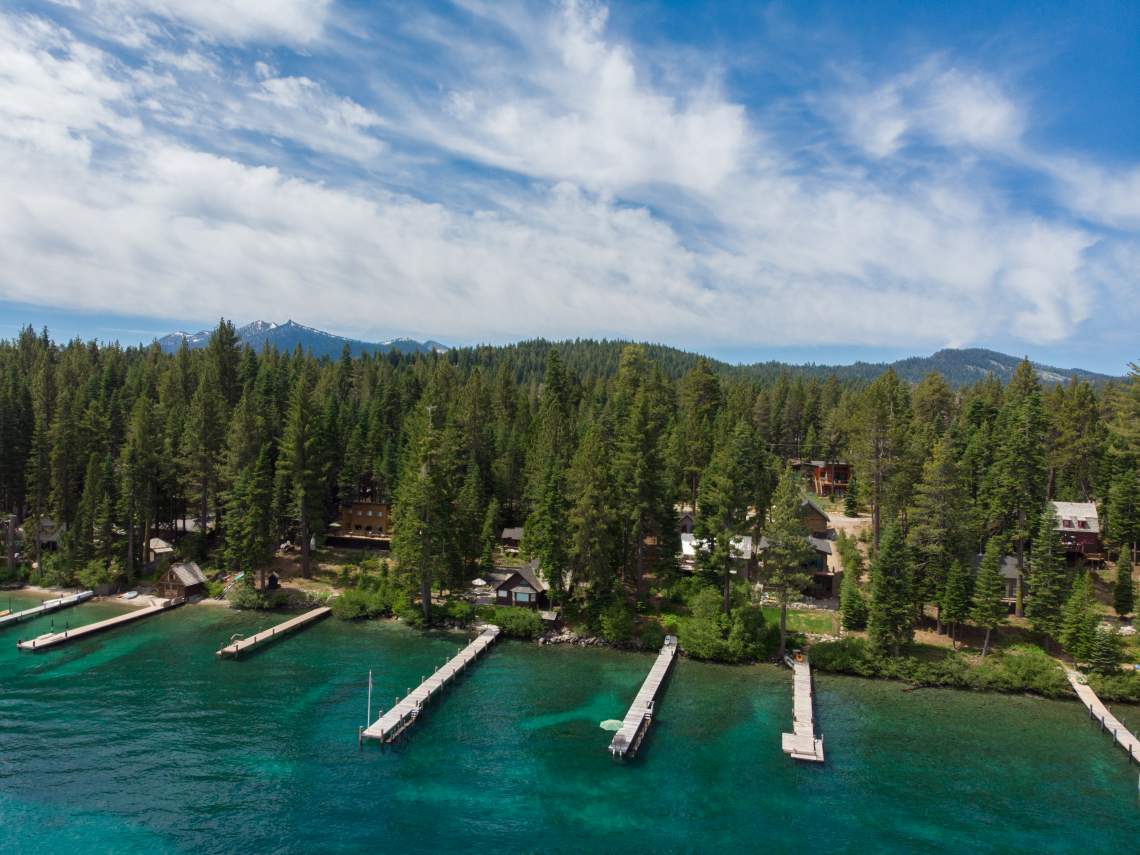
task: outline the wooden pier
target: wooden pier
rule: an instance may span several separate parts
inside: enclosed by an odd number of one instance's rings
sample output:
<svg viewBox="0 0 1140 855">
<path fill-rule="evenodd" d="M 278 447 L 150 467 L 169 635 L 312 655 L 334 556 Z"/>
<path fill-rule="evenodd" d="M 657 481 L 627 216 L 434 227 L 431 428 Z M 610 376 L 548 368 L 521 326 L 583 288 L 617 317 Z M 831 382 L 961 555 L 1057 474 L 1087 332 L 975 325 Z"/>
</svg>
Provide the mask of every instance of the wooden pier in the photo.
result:
<svg viewBox="0 0 1140 855">
<path fill-rule="evenodd" d="M 1088 710 L 1091 718 L 1099 722 L 1102 730 L 1111 734 L 1114 742 L 1127 752 L 1130 759 L 1140 762 L 1140 740 L 1122 723 L 1111 713 L 1091 688 L 1084 681 L 1084 677 L 1077 671 L 1066 668 L 1066 676 L 1078 697 Z"/>
<path fill-rule="evenodd" d="M 794 692 L 793 733 L 782 733 L 782 749 L 794 759 L 823 763 L 824 759 L 823 739 L 815 736 L 813 705 L 813 687 L 810 666 L 806 659 L 786 657 L 786 663 L 792 668 L 794 676 Z"/>
<path fill-rule="evenodd" d="M 332 610 L 328 607 L 319 607 L 247 638 L 235 640 L 218 650 L 216 656 L 223 657 L 230 656 L 236 658 L 242 653 L 268 641 L 274 640 L 296 629 L 311 623 L 328 615 Z"/>
<path fill-rule="evenodd" d="M 49 633 L 27 641 L 19 641 L 17 645 L 20 650 L 40 651 L 82 638 L 168 610 L 182 604 L 184 600 L 156 600 L 153 605 L 135 610 L 109 619 L 56 633 Z"/>
<path fill-rule="evenodd" d="M 487 625 L 475 639 L 431 675 L 422 679 L 420 685 L 409 693 L 368 727 L 361 732 L 361 737 L 380 741 L 382 745 L 392 743 L 415 722 L 426 703 L 465 670 L 468 665 L 495 642 L 501 631 L 497 626 Z"/>
<path fill-rule="evenodd" d="M 611 757 L 621 759 L 634 757 L 652 721 L 657 693 L 674 663 L 677 651 L 677 639 L 673 636 L 666 636 L 664 644 L 656 660 L 629 709 L 620 728 L 615 734 L 609 746 Z"/>
<path fill-rule="evenodd" d="M 94 597 L 94 592 L 89 590 L 67 596 L 45 601 L 38 606 L 14 613 L 7 614 L 0 618 L 0 628 L 10 624 L 18 623 L 41 615 L 55 612 L 84 602 Z"/>
</svg>

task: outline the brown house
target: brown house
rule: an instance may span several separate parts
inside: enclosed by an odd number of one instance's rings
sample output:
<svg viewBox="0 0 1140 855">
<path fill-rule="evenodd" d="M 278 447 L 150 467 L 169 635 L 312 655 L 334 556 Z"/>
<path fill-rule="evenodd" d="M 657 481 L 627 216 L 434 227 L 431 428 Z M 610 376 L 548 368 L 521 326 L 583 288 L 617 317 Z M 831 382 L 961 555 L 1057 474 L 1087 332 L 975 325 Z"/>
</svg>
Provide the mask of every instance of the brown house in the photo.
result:
<svg viewBox="0 0 1140 855">
<path fill-rule="evenodd" d="M 204 596 L 206 592 L 206 578 L 199 566 L 193 562 L 172 564 L 155 587 L 159 596 L 170 599 L 186 599 L 195 595 Z"/>
<path fill-rule="evenodd" d="M 845 495 L 851 476 L 851 467 L 849 463 L 843 461 L 799 460 L 792 462 L 792 467 L 802 474 L 809 488 L 815 495 L 840 497 Z"/>
<path fill-rule="evenodd" d="M 830 527 L 830 519 L 828 515 L 822 508 L 809 498 L 805 498 L 801 504 L 799 515 L 813 536 L 822 537 L 827 535 Z"/>
<path fill-rule="evenodd" d="M 496 605 L 507 606 L 518 606 L 530 608 L 547 608 L 549 604 L 547 594 L 549 587 L 541 578 L 538 571 L 538 561 L 535 560 L 520 568 L 498 572 L 486 575 L 490 584 L 493 601 Z"/>
<path fill-rule="evenodd" d="M 341 511 L 339 536 L 372 539 L 386 539 L 390 537 L 391 529 L 391 506 L 388 502 L 360 499 L 342 507 Z"/>
<path fill-rule="evenodd" d="M 1099 520 L 1096 504 L 1092 502 L 1063 502 L 1055 501 L 1050 503 L 1057 518 L 1056 528 L 1063 548 L 1069 561 L 1074 562 L 1079 559 L 1101 560 L 1103 551 Z"/>
</svg>

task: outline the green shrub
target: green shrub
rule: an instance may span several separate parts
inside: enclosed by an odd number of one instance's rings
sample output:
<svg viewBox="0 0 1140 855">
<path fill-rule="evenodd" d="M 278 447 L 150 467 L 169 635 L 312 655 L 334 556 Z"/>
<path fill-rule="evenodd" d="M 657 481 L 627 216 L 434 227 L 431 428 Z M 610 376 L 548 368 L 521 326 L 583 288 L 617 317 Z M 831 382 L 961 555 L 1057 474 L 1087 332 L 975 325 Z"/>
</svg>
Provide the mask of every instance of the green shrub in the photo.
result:
<svg viewBox="0 0 1140 855">
<path fill-rule="evenodd" d="M 643 620 L 640 624 L 638 630 L 638 636 L 643 647 L 651 649 L 659 649 L 663 646 L 666 633 L 665 629 L 657 621 L 651 620 Z"/>
<path fill-rule="evenodd" d="M 602 612 L 599 622 L 602 636 L 610 642 L 622 644 L 629 642 L 633 634 L 635 615 L 626 603 L 619 601 L 614 601 Z"/>
<path fill-rule="evenodd" d="M 113 583 L 123 575 L 118 561 L 114 560 L 108 563 L 100 559 L 93 559 L 85 564 L 76 574 L 76 579 L 79 585 L 86 589 L 93 589 L 99 586 Z"/>
<path fill-rule="evenodd" d="M 70 586 L 74 580 L 73 571 L 68 561 L 59 552 L 43 553 L 39 568 L 31 574 L 31 580 L 33 584 L 45 587 L 61 587 Z"/>
<path fill-rule="evenodd" d="M 206 584 L 207 597 L 214 599 L 221 599 L 224 594 L 225 583 L 220 581 L 208 580 Z"/>
<path fill-rule="evenodd" d="M 421 607 L 410 601 L 403 601 L 393 609 L 393 613 L 402 621 L 414 628 L 422 628 L 425 623 Z"/>
<path fill-rule="evenodd" d="M 499 626 L 505 636 L 518 638 L 531 639 L 536 637 L 542 632 L 542 619 L 536 611 L 530 609 L 515 607 L 481 606 L 476 609 L 476 614 L 479 620 Z"/>
<path fill-rule="evenodd" d="M 231 588 L 227 596 L 231 607 L 241 610 L 271 610 L 280 607 L 284 595 L 280 590 L 263 592 L 257 590 L 252 583 L 252 577 L 247 577 L 248 583 L 244 580 Z"/>
<path fill-rule="evenodd" d="M 679 642 L 684 651 L 692 658 L 715 661 L 726 661 L 728 657 L 728 650 L 719 621 L 706 618 L 694 618 L 685 623 L 681 631 Z"/>
<path fill-rule="evenodd" d="M 471 623 L 475 615 L 475 608 L 473 604 L 463 600 L 449 600 L 444 607 L 445 616 L 450 620 L 465 625 Z"/>
<path fill-rule="evenodd" d="M 389 605 L 377 591 L 367 591 L 357 588 L 349 588 L 343 592 L 329 603 L 332 615 L 340 620 L 354 620 L 375 617 L 389 613 Z"/>
<path fill-rule="evenodd" d="M 1121 672 L 1111 675 L 1093 674 L 1089 676 L 1088 683 L 1103 701 L 1110 702 L 1140 703 L 1140 674 L 1134 671 L 1129 672 Z"/>
</svg>

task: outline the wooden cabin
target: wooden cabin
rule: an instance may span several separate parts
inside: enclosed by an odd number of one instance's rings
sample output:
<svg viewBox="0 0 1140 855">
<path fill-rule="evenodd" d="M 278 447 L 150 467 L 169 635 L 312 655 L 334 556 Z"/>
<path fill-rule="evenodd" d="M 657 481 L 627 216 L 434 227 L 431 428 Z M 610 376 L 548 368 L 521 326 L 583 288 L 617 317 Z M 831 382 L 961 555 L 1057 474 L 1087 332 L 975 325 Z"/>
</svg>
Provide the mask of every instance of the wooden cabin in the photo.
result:
<svg viewBox="0 0 1140 855">
<path fill-rule="evenodd" d="M 174 555 L 174 548 L 169 542 L 157 537 L 151 537 L 148 543 L 148 552 L 147 563 L 152 564 L 162 559 L 171 560 Z"/>
<path fill-rule="evenodd" d="M 831 540 L 825 536 L 808 535 L 806 539 L 813 550 L 812 555 L 801 565 L 801 569 L 812 576 L 811 584 L 806 593 L 814 599 L 830 599 L 838 597 L 842 571 L 835 562 L 833 545 Z M 759 547 L 761 561 L 768 544 L 766 537 L 761 537 Z"/>
<path fill-rule="evenodd" d="M 496 605 L 544 609 L 549 607 L 548 593 L 549 587 L 541 577 L 538 568 L 538 561 L 534 560 L 520 568 L 505 569 L 494 573 L 485 574 L 490 584 L 492 600 Z"/>
<path fill-rule="evenodd" d="M 795 460 L 791 464 L 793 469 L 801 473 L 807 486 L 815 495 L 824 496 L 841 497 L 845 495 L 851 476 L 851 465 L 843 461 Z"/>
<path fill-rule="evenodd" d="M 687 507 L 679 509 L 678 516 L 678 524 L 679 530 L 682 535 L 689 534 L 691 535 L 694 531 L 696 515 L 695 511 Z"/>
<path fill-rule="evenodd" d="M 817 537 L 825 537 L 829 533 L 830 525 L 830 519 L 828 514 L 810 498 L 805 498 L 802 502 L 800 508 L 800 517 L 807 527 L 811 534 Z"/>
<path fill-rule="evenodd" d="M 198 565 L 193 562 L 182 562 L 171 565 L 166 572 L 157 583 L 156 590 L 159 596 L 170 599 L 187 599 L 193 596 L 205 596 L 207 579 Z"/>
<path fill-rule="evenodd" d="M 525 527 L 507 527 L 502 530 L 499 540 L 504 549 L 514 550 L 518 551 L 524 536 Z"/>
<path fill-rule="evenodd" d="M 1058 531 L 1062 547 L 1069 562 L 1074 563 L 1081 559 L 1096 561 L 1103 559 L 1103 546 L 1096 503 L 1090 502 L 1067 502 L 1053 501 L 1051 504 L 1057 519 L 1056 531 Z"/>
<path fill-rule="evenodd" d="M 391 532 L 391 506 L 389 502 L 363 498 L 341 507 L 338 537 L 345 537 L 371 539 L 389 539 Z"/>
</svg>

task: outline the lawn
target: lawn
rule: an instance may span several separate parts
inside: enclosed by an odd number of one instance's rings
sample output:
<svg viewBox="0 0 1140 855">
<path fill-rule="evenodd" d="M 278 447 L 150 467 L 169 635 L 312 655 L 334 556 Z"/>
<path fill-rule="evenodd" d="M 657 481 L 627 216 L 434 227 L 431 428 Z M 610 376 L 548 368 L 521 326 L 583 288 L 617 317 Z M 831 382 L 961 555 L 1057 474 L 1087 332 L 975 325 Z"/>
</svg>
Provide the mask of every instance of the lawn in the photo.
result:
<svg viewBox="0 0 1140 855">
<path fill-rule="evenodd" d="M 789 609 L 787 615 L 788 627 L 790 631 L 818 634 L 837 634 L 837 612 L 818 610 Z M 775 607 L 764 607 L 763 611 L 766 621 L 778 626 L 779 616 L 779 609 Z"/>
</svg>

